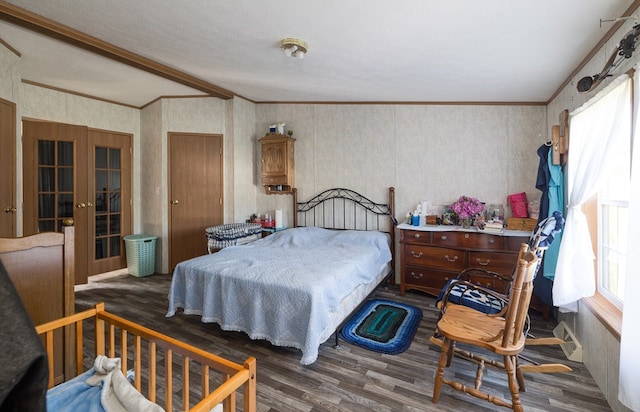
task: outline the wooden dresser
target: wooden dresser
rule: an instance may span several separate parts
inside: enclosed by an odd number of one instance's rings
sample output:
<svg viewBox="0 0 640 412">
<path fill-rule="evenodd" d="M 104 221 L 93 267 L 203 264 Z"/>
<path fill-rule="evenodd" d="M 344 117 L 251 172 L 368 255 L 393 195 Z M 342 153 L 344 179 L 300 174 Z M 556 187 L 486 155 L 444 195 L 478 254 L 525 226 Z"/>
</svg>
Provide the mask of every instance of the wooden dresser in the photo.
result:
<svg viewBox="0 0 640 412">
<path fill-rule="evenodd" d="M 478 231 L 474 228 L 465 230 L 455 226 L 414 226 L 402 224 L 397 227 L 400 231 L 401 261 L 401 293 L 413 289 L 423 291 L 436 296 L 449 280 L 456 277 L 462 270 L 469 268 L 478 268 L 492 271 L 509 276 L 515 267 L 518 251 L 521 243 L 528 243 L 530 232 L 522 231 L 506 230 L 499 234 L 491 234 Z M 488 281 L 483 286 L 499 291 L 504 289 L 505 285 L 496 280 Z"/>
</svg>

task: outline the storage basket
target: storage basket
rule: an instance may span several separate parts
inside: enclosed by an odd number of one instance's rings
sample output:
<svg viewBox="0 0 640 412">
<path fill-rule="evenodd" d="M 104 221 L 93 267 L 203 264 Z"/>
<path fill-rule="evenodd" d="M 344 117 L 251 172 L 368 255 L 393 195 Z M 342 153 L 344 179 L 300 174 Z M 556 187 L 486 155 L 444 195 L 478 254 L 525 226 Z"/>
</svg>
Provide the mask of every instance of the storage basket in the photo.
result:
<svg viewBox="0 0 640 412">
<path fill-rule="evenodd" d="M 232 224 L 227 224 L 209 227 L 205 231 L 207 239 L 208 252 L 211 253 L 222 248 L 235 245 L 248 243 L 260 238 L 262 234 L 262 225 L 259 223 L 230 223 Z"/>
<path fill-rule="evenodd" d="M 124 237 L 127 263 L 129 274 L 138 277 L 152 275 L 155 271 L 155 249 L 157 236 L 141 235 L 128 235 Z"/>
</svg>

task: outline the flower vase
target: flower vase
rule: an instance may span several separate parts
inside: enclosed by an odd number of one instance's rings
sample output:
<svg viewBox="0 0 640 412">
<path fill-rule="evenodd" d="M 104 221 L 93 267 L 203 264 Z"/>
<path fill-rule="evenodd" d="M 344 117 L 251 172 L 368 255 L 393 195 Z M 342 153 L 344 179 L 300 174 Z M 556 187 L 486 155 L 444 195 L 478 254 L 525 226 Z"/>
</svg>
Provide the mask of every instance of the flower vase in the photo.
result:
<svg viewBox="0 0 640 412">
<path fill-rule="evenodd" d="M 461 220 L 461 224 L 462 228 L 467 229 L 469 229 L 471 226 L 472 219 L 469 217 L 465 218 L 462 218 Z"/>
</svg>

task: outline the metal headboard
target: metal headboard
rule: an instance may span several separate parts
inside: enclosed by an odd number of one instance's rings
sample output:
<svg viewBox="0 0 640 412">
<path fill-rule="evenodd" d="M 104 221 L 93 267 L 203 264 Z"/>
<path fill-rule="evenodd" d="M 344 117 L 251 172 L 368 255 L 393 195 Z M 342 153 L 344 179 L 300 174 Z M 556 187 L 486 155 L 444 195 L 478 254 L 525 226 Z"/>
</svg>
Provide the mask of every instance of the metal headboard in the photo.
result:
<svg viewBox="0 0 640 412">
<path fill-rule="evenodd" d="M 332 229 L 374 230 L 388 233 L 390 238 L 392 275 L 395 271 L 395 227 L 397 223 L 395 216 L 395 190 L 392 186 L 388 188 L 388 203 L 376 203 L 356 192 L 350 189 L 336 188 L 326 190 L 306 202 L 297 202 L 297 189 L 293 188 L 293 221 L 294 227 L 303 226 L 314 226 Z M 390 278 L 391 285 L 395 283 L 393 274 Z"/>
<path fill-rule="evenodd" d="M 293 188 L 294 216 L 294 227 L 303 226 L 313 226 L 334 229 L 372 230 L 388 232 L 393 232 L 397 222 L 394 215 L 394 187 L 389 187 L 389 203 L 377 203 L 352 190 L 343 188 L 334 188 L 326 190 L 305 202 L 297 202 L 297 189 Z"/>
</svg>

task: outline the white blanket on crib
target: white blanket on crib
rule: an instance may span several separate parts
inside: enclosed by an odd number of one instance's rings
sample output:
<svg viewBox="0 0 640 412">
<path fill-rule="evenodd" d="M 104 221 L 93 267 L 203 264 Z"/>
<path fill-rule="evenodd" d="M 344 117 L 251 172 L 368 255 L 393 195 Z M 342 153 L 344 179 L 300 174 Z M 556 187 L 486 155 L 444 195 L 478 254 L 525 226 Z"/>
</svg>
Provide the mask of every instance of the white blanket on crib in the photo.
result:
<svg viewBox="0 0 640 412">
<path fill-rule="evenodd" d="M 283 230 L 247 245 L 227 247 L 214 254 L 198 257 L 178 264 L 174 270 L 167 316 L 173 316 L 178 308 L 183 308 L 185 314 L 202 315 L 202 322 L 217 322 L 223 330 L 244 331 L 253 339 L 265 339 L 278 346 L 294 347 L 303 350 L 301 364 L 312 364 L 317 358 L 322 338 L 327 339 L 327 328 L 331 327 L 330 312 L 335 312 L 341 301 L 361 284 L 370 284 L 388 264 L 391 258 L 388 234 L 379 232 L 346 230 L 339 231 L 310 227 Z"/>
<path fill-rule="evenodd" d="M 160 412 L 164 409 L 145 398 L 127 379 L 121 371 L 121 358 L 108 358 L 99 354 L 94 363 L 94 367 L 88 371 L 70 381 L 59 385 L 49 390 L 47 396 L 47 411 L 94 411 L 117 412 Z"/>
</svg>

